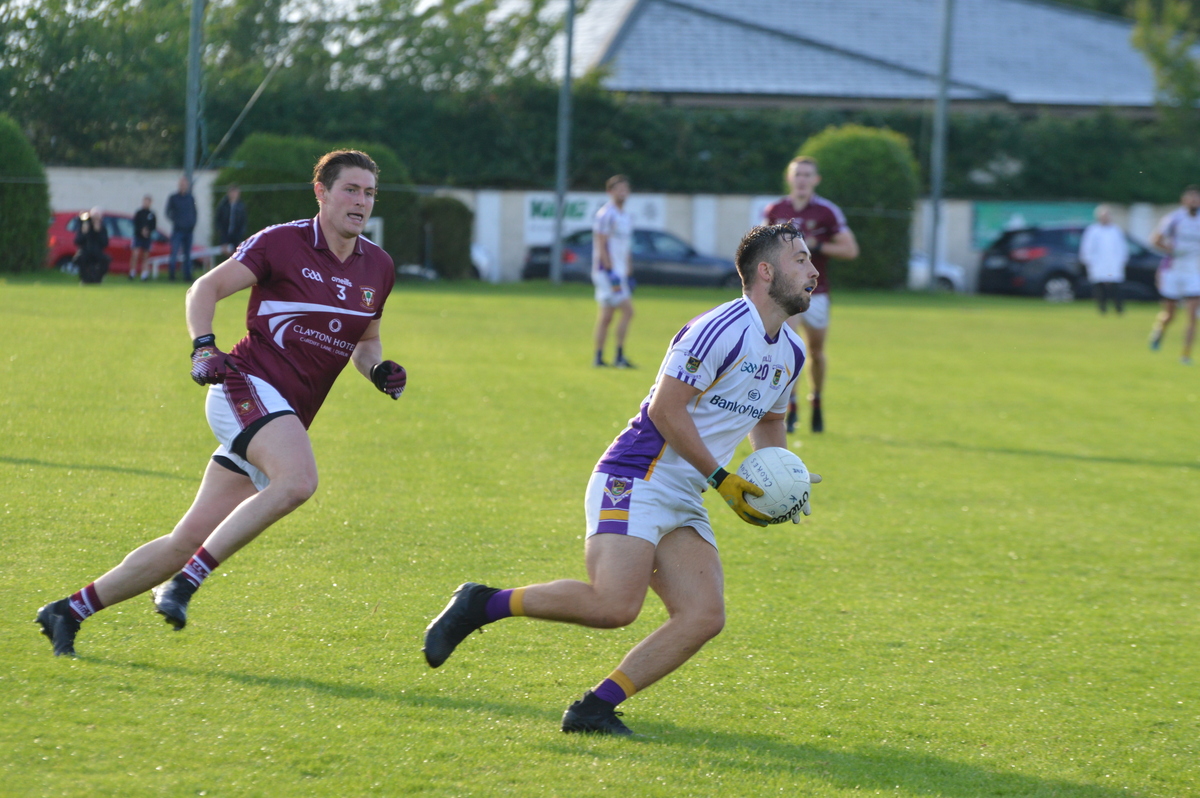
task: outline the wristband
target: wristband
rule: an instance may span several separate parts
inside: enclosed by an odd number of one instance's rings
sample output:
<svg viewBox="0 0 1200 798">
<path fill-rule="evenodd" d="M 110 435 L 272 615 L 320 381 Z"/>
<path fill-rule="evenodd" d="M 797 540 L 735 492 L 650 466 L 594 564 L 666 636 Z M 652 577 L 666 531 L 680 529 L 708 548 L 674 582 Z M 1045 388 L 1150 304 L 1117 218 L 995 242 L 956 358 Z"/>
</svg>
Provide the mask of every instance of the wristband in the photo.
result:
<svg viewBox="0 0 1200 798">
<path fill-rule="evenodd" d="M 207 346 L 215 346 L 215 334 L 210 333 L 196 338 L 193 341 L 193 350 Z"/>
<path fill-rule="evenodd" d="M 728 472 L 722 467 L 718 467 L 707 479 L 707 483 L 714 488 L 718 488 L 725 478 L 729 476 Z"/>
</svg>

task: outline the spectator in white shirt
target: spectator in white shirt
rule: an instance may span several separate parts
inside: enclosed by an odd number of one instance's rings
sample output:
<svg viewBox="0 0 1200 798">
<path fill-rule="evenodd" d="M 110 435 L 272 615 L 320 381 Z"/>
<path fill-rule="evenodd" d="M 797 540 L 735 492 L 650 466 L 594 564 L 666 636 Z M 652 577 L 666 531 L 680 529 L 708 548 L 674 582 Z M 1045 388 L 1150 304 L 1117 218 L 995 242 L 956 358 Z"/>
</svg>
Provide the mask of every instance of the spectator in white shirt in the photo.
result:
<svg viewBox="0 0 1200 798">
<path fill-rule="evenodd" d="M 1124 312 L 1121 285 L 1125 279 L 1125 269 L 1129 256 L 1129 249 L 1125 233 L 1121 227 L 1113 223 L 1109 206 L 1100 204 L 1095 211 L 1095 221 L 1086 228 L 1082 237 L 1079 253 L 1080 260 L 1086 267 L 1088 279 L 1094 290 L 1100 312 L 1106 314 L 1108 298 L 1112 298 L 1117 314 Z"/>
</svg>

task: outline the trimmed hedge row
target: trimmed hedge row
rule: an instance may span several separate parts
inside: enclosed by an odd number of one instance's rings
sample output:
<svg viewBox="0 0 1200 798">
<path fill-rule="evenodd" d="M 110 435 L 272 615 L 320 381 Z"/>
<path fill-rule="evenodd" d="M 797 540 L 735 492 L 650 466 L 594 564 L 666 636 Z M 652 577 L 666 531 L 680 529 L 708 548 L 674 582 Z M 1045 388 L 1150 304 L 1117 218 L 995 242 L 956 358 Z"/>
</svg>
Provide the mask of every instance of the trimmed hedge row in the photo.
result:
<svg viewBox="0 0 1200 798">
<path fill-rule="evenodd" d="M 16 122 L 6 114 L 0 113 L 0 271 L 13 272 L 32 271 L 42 266 L 47 254 L 47 231 L 51 213 L 45 173 L 34 149 Z"/>
<path fill-rule="evenodd" d="M 910 217 L 918 190 L 917 166 L 907 138 L 897 132 L 854 125 L 831 127 L 806 141 L 797 154 L 816 158 L 821 176 L 819 193 L 834 199 L 842 208 L 861 250 L 859 257 L 850 261 L 839 260 L 830 272 L 831 283 L 840 287 L 891 288 L 904 284 L 910 247 Z"/>
</svg>

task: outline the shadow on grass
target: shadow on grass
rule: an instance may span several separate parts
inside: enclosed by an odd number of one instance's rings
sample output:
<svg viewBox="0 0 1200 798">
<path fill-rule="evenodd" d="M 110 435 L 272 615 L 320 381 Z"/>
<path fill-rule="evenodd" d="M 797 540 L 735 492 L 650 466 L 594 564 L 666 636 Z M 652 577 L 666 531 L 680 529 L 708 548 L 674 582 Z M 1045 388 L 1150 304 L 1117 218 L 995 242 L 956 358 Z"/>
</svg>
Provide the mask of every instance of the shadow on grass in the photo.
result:
<svg viewBox="0 0 1200 798">
<path fill-rule="evenodd" d="M 978 798 L 982 796 L 1042 796 L 1058 798 L 1114 798 L 1138 794 L 1123 789 L 1001 771 L 905 749 L 879 745 L 865 746 L 852 750 L 833 750 L 810 744 L 797 743 L 767 735 L 742 734 L 682 728 L 657 720 L 634 722 L 636 735 L 627 744 L 640 747 L 650 762 L 666 754 L 678 767 L 699 772 L 741 773 L 747 785 L 755 785 L 755 779 L 801 778 L 846 790 L 874 790 L 959 798 Z M 543 746 L 547 751 L 564 756 L 584 756 L 591 760 L 599 753 L 591 746 L 584 748 L 564 742 Z M 614 750 L 606 746 L 605 754 Z"/>
<path fill-rule="evenodd" d="M 648 719 L 632 721 L 638 736 L 629 739 L 561 737 L 561 742 L 547 742 L 540 735 L 530 742 L 558 756 L 594 758 L 601 754 L 641 758 L 651 765 L 666 752 L 677 766 L 698 772 L 720 771 L 742 775 L 750 786 L 755 778 L 802 778 L 844 789 L 904 790 L 911 793 L 952 798 L 977 798 L 981 796 L 1054 796 L 1058 798 L 1114 798 L 1136 794 L 1123 789 L 1001 771 L 904 749 L 880 745 L 862 747 L 852 751 L 831 750 L 810 744 L 796 743 L 770 735 L 744 734 L 680 727 L 665 721 Z M 561 709 L 518 703 L 463 698 L 324 681 L 298 676 L 281 676 L 111 660 L 87 657 L 88 662 L 119 669 L 155 672 L 207 679 L 223 679 L 237 684 L 291 692 L 308 691 L 341 699 L 382 701 L 404 706 L 528 719 L 557 729 Z"/>
<path fill-rule="evenodd" d="M 965 452 L 1047 458 L 1080 462 L 1200 470 L 1200 458 L 1192 462 L 1158 460 L 1130 457 L 1122 457 L 1098 455 L 1081 455 L 1043 450 L 969 445 L 953 441 L 916 441 L 874 436 L 856 436 L 859 440 L 872 444 L 914 449 L 929 448 L 948 449 Z"/>
<path fill-rule="evenodd" d="M 84 471 L 103 471 L 131 475 L 157 477 L 175 480 L 194 481 L 196 476 L 169 473 L 145 469 L 106 465 L 58 463 L 30 458 L 0 457 L 0 463 L 19 466 L 29 466 Z"/>
</svg>

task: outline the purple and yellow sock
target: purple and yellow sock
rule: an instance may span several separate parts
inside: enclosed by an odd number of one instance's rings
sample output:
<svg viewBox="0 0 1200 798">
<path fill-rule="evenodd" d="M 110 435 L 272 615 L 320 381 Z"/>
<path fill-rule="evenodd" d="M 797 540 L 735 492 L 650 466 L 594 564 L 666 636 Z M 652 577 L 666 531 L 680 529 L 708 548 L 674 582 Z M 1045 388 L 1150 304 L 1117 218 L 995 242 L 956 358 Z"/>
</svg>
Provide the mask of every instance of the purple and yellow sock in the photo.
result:
<svg viewBox="0 0 1200 798">
<path fill-rule="evenodd" d="M 637 689 L 630 679 L 620 670 L 615 670 L 592 691 L 595 696 L 615 706 L 635 694 Z"/>
<path fill-rule="evenodd" d="M 525 588 L 521 588 L 500 590 L 489 598 L 485 609 L 488 623 L 512 616 L 524 616 L 523 599 Z"/>
</svg>

